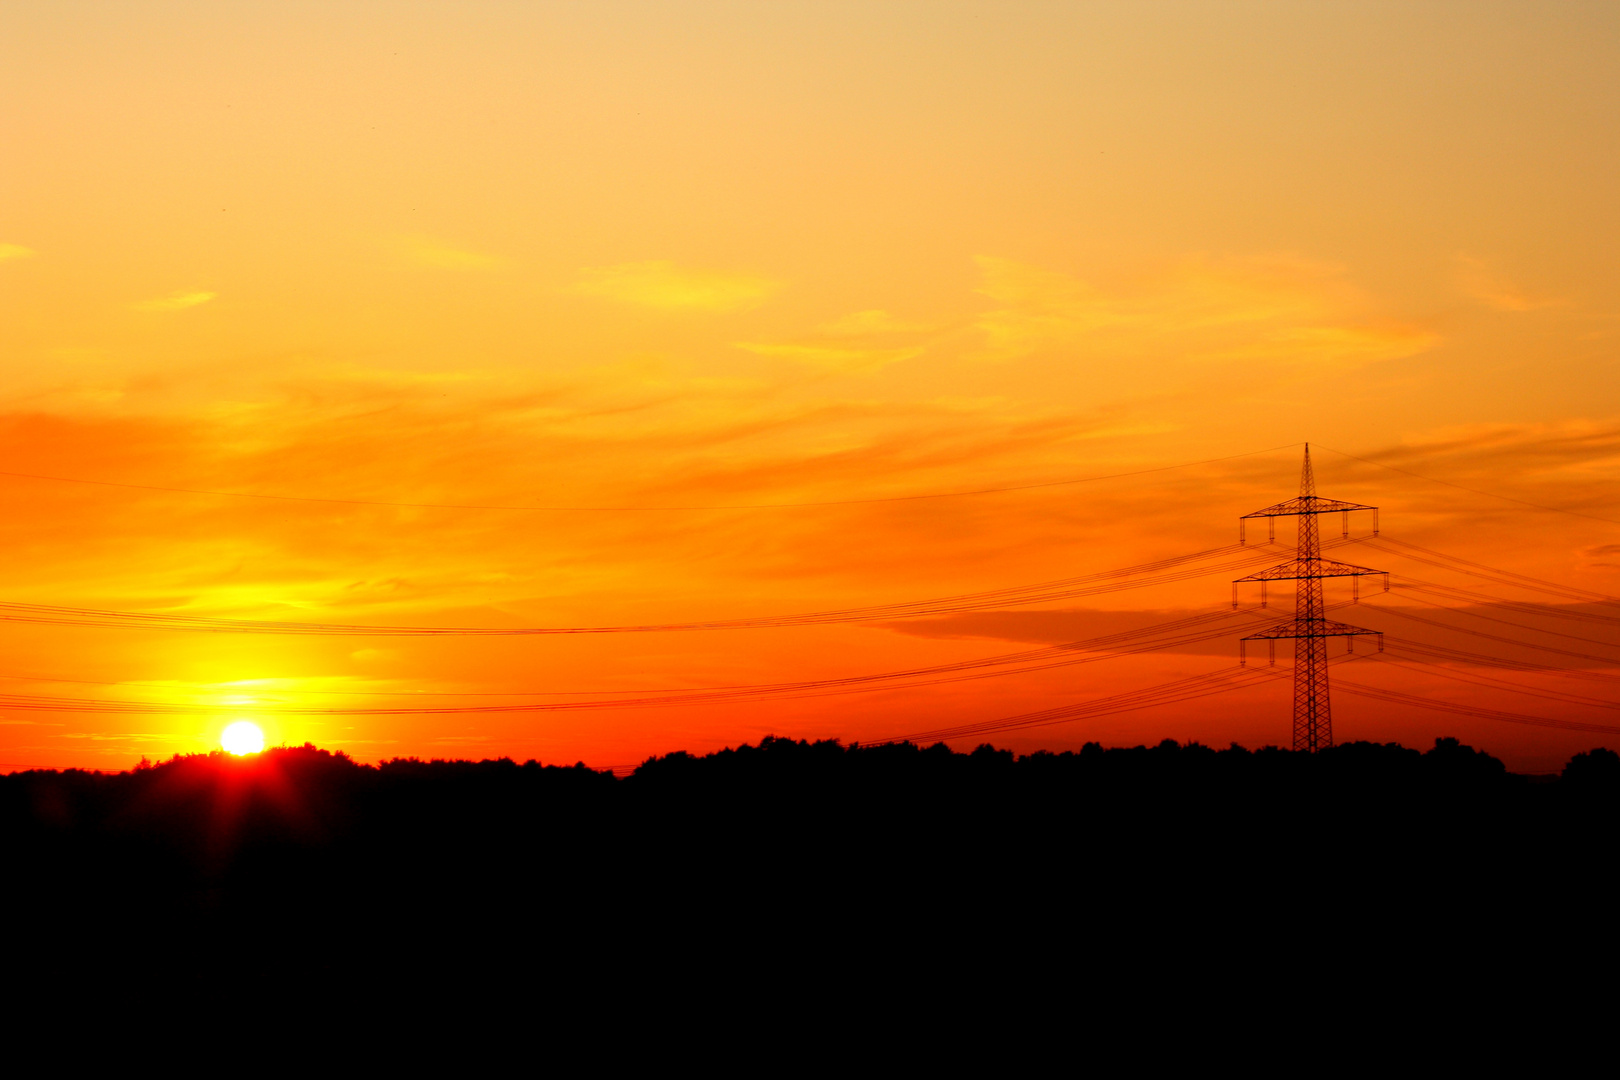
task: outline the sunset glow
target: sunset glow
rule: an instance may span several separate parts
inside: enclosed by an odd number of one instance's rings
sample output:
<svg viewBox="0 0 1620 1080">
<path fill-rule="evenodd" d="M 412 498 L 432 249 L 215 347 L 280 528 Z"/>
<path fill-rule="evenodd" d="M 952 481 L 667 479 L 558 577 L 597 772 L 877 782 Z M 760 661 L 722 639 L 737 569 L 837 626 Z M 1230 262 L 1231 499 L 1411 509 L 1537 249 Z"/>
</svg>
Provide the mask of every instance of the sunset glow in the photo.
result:
<svg viewBox="0 0 1620 1080">
<path fill-rule="evenodd" d="M 221 734 L 221 745 L 228 753 L 239 756 L 258 753 L 263 750 L 265 743 L 263 732 L 257 725 L 247 721 L 237 721 L 227 726 Z"/>
<path fill-rule="evenodd" d="M 611 767 L 777 735 L 867 741 L 914 735 L 1032 750 L 1179 740 L 1286 745 L 1291 697 L 1262 648 L 1223 691 L 993 729 L 987 723 L 1236 671 L 1244 622 L 1290 612 L 1291 582 L 1232 596 L 1232 581 L 1285 557 L 1294 522 L 1237 549 L 1239 516 L 1295 495 L 1307 440 L 1322 495 L 1380 507 L 1329 555 L 1393 575 L 1325 584 L 1331 616 L 1386 632 L 1389 651 L 1361 644 L 1332 677 L 1401 697 L 1334 697 L 1338 737 L 1423 744 L 1454 734 L 1525 771 L 1547 771 L 1613 735 L 1620 664 L 1620 202 L 1620 6 L 1511 3 L 988 3 L 197 4 L 7 5 L 0 13 L 0 99 L 7 121 L 0 189 L 1 767 L 127 768 L 143 756 L 262 750 L 262 729 L 361 759 L 507 756 Z M 1205 622 L 1122 644 L 1111 636 L 1203 616 Z"/>
</svg>

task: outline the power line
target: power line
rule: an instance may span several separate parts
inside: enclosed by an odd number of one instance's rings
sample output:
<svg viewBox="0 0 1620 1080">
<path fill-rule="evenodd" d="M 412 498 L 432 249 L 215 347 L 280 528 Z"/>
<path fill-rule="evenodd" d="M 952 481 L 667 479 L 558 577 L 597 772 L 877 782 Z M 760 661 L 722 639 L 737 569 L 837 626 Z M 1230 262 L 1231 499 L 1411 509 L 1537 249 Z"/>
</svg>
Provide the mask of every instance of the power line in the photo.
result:
<svg viewBox="0 0 1620 1080">
<path fill-rule="evenodd" d="M 882 741 L 936 741 L 955 740 L 1018 729 L 1047 726 L 1127 712 L 1230 692 L 1262 683 L 1291 677 L 1289 671 L 1258 668 L 1226 668 L 1149 687 L 1079 703 L 1025 713 L 993 720 L 919 732 Z M 1355 656 L 1336 658 L 1331 664 L 1355 660 Z"/>
<path fill-rule="evenodd" d="M 1396 691 L 1385 690 L 1340 680 L 1339 685 L 1345 692 L 1388 703 L 1409 705 L 1481 719 L 1488 719 L 1526 725 L 1609 734 L 1620 734 L 1620 726 L 1594 724 L 1554 719 L 1519 713 L 1458 704 Z"/>
<path fill-rule="evenodd" d="M 885 741 L 909 741 L 958 739 L 1010 730 L 1067 723 L 1076 720 L 1116 714 L 1224 693 L 1269 681 L 1293 677 L 1289 670 L 1241 667 L 1221 669 L 1099 699 L 1006 717 L 895 737 Z M 1363 658 L 1357 655 L 1342 655 L 1325 661 L 1329 667 L 1335 667 Z M 1329 611 L 1346 605 L 1346 601 L 1326 606 Z"/>
<path fill-rule="evenodd" d="M 1512 692 L 1558 702 L 1590 706 L 1614 710 L 1620 708 L 1620 702 L 1617 702 L 1542 688 L 1534 688 L 1515 683 L 1510 680 L 1475 673 L 1469 674 L 1448 669 L 1434 662 L 1419 659 L 1399 660 L 1386 654 L 1377 654 L 1376 659 L 1381 663 L 1386 663 L 1464 684 L 1506 689 Z"/>
<path fill-rule="evenodd" d="M 1610 616 L 1587 611 L 1575 611 L 1552 604 L 1514 601 L 1469 589 L 1429 582 L 1403 575 L 1398 585 L 1405 590 L 1414 590 L 1465 602 L 1470 605 L 1504 609 L 1540 617 L 1609 625 L 1620 624 L 1620 616 Z"/>
<path fill-rule="evenodd" d="M 1350 459 L 1429 482 L 1537 509 L 1614 524 L 1620 524 L 1620 519 L 1612 519 L 1573 510 L 1536 503 L 1497 493 L 1427 476 L 1337 450 L 1318 443 L 1324 449 Z"/>
<path fill-rule="evenodd" d="M 417 502 L 265 494 L 117 482 L 0 470 L 0 476 L 34 480 L 114 488 L 274 501 L 421 509 L 448 509 L 502 511 L 586 512 L 638 512 L 784 509 L 865 505 L 978 496 L 1031 490 L 1139 476 L 1262 455 L 1292 448 L 1298 443 L 1267 449 L 1127 472 L 1037 483 L 937 493 L 857 499 L 774 503 L 660 506 L 554 506 Z"/>
<path fill-rule="evenodd" d="M 1570 634 L 1528 625 L 1490 615 L 1464 607 L 1456 607 L 1439 603 L 1414 594 L 1413 599 L 1436 609 L 1516 628 L 1609 648 L 1620 648 L 1620 643 Z M 1397 582 L 1395 587 L 1400 588 L 1406 583 Z"/>
<path fill-rule="evenodd" d="M 1261 683 L 1291 677 L 1291 672 L 1251 668 L 1212 672 L 1086 702 L 1020 714 L 991 721 L 915 733 L 882 741 L 958 740 L 1012 730 L 1054 725 L 1132 711 L 1231 692 Z M 1388 703 L 1409 705 L 1466 716 L 1534 726 L 1620 735 L 1620 727 L 1554 719 L 1507 711 L 1460 705 L 1416 695 L 1366 686 L 1340 679 L 1337 683 L 1345 692 Z M 1367 658 L 1355 655 L 1338 657 L 1328 662 L 1331 667 Z"/>
<path fill-rule="evenodd" d="M 1380 607 L 1376 609 L 1391 615 L 1451 632 L 1460 633 L 1523 648 L 1528 648 L 1590 662 L 1603 667 L 1620 666 L 1620 660 L 1523 641 L 1468 628 L 1451 625 L 1392 607 Z"/>
<path fill-rule="evenodd" d="M 1253 609 L 1237 612 L 1221 609 L 1123 631 L 1019 652 L 963 660 L 935 666 L 893 672 L 791 683 L 730 685 L 630 690 L 472 691 L 380 691 L 273 688 L 260 691 L 267 699 L 287 695 L 424 698 L 601 696 L 625 699 L 605 702 L 606 706 L 654 700 L 626 698 L 626 694 L 658 694 L 660 703 L 677 695 L 703 695 L 721 692 L 752 694 L 780 690 L 798 690 L 907 678 L 1006 665 L 1029 664 L 1065 656 L 1058 663 L 1045 663 L 998 674 L 1017 674 L 1212 640 L 1242 628 L 1218 625 L 1235 618 L 1251 620 L 1259 616 Z M 0 674 L 0 679 L 16 682 L 102 686 L 128 686 L 129 680 L 91 680 L 38 675 Z M 261 704 L 233 707 L 150 702 L 141 704 L 163 709 L 188 708 L 217 711 L 241 710 L 274 711 Z M 1146 638 L 1155 639 L 1137 647 L 1120 647 Z M 233 693 L 251 692 L 237 685 L 228 686 Z M 562 707 L 581 707 L 584 703 L 564 703 Z M 1073 658 L 1072 653 L 1096 653 Z M 28 695 L 10 695 L 20 701 Z M 88 700 L 40 698 L 36 700 Z M 1344 601 L 1329 608 L 1347 606 Z"/>
<path fill-rule="evenodd" d="M 1442 662 L 1500 669 L 1581 681 L 1593 681 L 1608 684 L 1620 684 L 1620 675 L 1601 670 L 1558 667 L 1526 661 L 1511 660 L 1470 651 L 1420 643 L 1404 639 L 1390 638 L 1400 651 L 1431 657 Z"/>
<path fill-rule="evenodd" d="M 395 627 L 245 620 L 0 603 L 0 619 L 221 632 L 381 635 L 519 635 L 756 628 L 905 618 L 1020 606 L 1185 580 L 1274 558 L 1251 547 L 1236 561 L 1237 544 L 1126 567 L 1031 585 L 910 602 L 758 618 L 628 626 L 562 627 Z M 1253 620 L 1254 612 L 1205 614 L 1049 647 L 900 671 L 795 682 L 651 691 L 600 692 L 602 700 L 469 705 L 333 708 L 247 706 L 254 711 L 280 715 L 445 715 L 615 708 L 646 708 L 735 701 L 761 697 L 804 697 L 923 686 L 1028 673 L 1208 641 L 1234 632 L 1227 619 Z M 1212 672 L 1066 706 L 917 733 L 907 739 L 955 739 L 1132 711 L 1224 693 L 1286 676 L 1287 672 L 1241 669 Z M 1149 474 L 1274 452 L 1280 448 L 1111 475 L 971 491 L 828 502 L 672 507 L 552 507 L 388 502 L 267 495 L 104 482 L 4 472 L 0 475 L 113 487 L 283 501 L 448 509 L 621 511 L 763 509 L 884 503 L 995 494 Z M 1577 602 L 1620 604 L 1620 598 L 1534 578 L 1398 540 L 1369 541 L 1377 549 L 1514 588 L 1532 589 Z M 29 712 L 130 713 L 219 713 L 218 705 L 0 694 L 0 708 Z M 1352 683 L 1345 691 L 1389 703 L 1414 705 L 1469 716 L 1548 727 L 1620 733 L 1620 729 L 1444 702 Z M 1478 663 L 1526 673 L 1620 680 L 1597 672 L 1575 672 L 1433 646 L 1401 643 L 1402 651 L 1449 662 Z M 1444 671 L 1432 661 L 1416 660 L 1441 677 L 1575 704 L 1620 707 L 1594 698 L 1517 686 L 1509 680 Z M 1397 617 L 1506 644 L 1614 666 L 1613 660 L 1454 626 L 1385 607 Z M 1413 587 L 1533 615 L 1575 615 L 1414 579 Z M 1316 499 L 1307 464 L 1300 497 L 1271 509 L 1310 516 L 1353 506 Z M 1501 496 L 1333 451 L 1343 456 L 1436 483 L 1542 509 L 1606 521 L 1602 518 Z M 1515 628 L 1613 647 L 1607 643 L 1462 610 L 1466 614 Z M 1346 538 L 1295 552 L 1301 566 Z M 561 691 L 506 694 L 437 694 L 431 696 L 557 696 Z M 1357 657 L 1318 660 L 1325 688 L 1325 669 Z M 1330 606 L 1317 600 L 1311 618 L 1328 626 L 1321 616 Z M 1308 565 L 1296 576 L 1313 581 L 1322 575 Z M 1583 612 L 1580 618 L 1613 622 L 1614 618 Z M 1457 611 L 1415 595 L 1421 603 Z"/>
<path fill-rule="evenodd" d="M 1556 595 L 1561 594 L 1573 600 L 1620 605 L 1620 597 L 1561 584 L 1507 570 L 1396 539 L 1388 537 L 1365 541 L 1371 546 L 1424 563 L 1501 584 Z M 1411 552 L 1422 552 L 1443 562 L 1437 562 Z M 1390 543 L 1406 551 L 1398 551 L 1388 548 Z"/>
<path fill-rule="evenodd" d="M 1254 564 L 1272 557 L 1272 553 L 1236 545 L 1227 546 L 1082 576 L 998 590 L 865 607 L 736 619 L 624 625 L 536 627 L 476 627 L 392 626 L 237 619 L 137 612 L 0 601 L 0 620 L 55 624 L 191 632 L 281 634 L 329 636 L 531 636 L 757 629 L 890 620 L 1025 606 L 1177 582 Z M 1207 566 L 1173 569 L 1240 551 L 1254 552 L 1236 559 Z"/>
<path fill-rule="evenodd" d="M 906 688 L 1017 675 L 1193 644 L 1225 636 L 1237 629 L 1224 624 L 1237 617 L 1252 622 L 1251 612 L 1219 611 L 1055 646 L 902 671 L 798 682 L 667 692 L 652 696 L 576 701 L 478 705 L 355 707 L 293 707 L 259 704 L 232 706 L 198 703 L 183 703 L 8 694 L 0 696 L 0 709 L 34 712 L 213 715 L 236 710 L 263 715 L 323 715 L 368 716 L 496 714 L 627 708 L 645 708 L 724 703 L 763 697 L 802 697 L 860 693 L 902 682 Z"/>
</svg>

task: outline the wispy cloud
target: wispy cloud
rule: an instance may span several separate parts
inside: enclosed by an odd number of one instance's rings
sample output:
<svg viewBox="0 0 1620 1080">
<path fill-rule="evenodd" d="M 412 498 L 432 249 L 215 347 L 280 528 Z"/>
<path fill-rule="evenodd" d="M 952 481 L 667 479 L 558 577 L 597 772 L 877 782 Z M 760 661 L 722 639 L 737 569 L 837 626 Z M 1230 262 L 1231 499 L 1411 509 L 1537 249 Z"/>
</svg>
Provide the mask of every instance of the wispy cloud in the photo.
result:
<svg viewBox="0 0 1620 1080">
<path fill-rule="evenodd" d="M 193 291 L 177 293 L 164 297 L 135 302 L 129 306 L 134 310 L 152 312 L 168 312 L 186 310 L 206 303 L 216 298 L 217 294 L 210 291 Z"/>
<path fill-rule="evenodd" d="M 0 243 L 0 262 L 28 258 L 37 254 L 34 250 L 22 245 L 7 243 Z"/>
<path fill-rule="evenodd" d="M 873 309 L 852 313 L 823 324 L 803 338 L 779 342 L 737 342 L 736 347 L 761 355 L 787 359 L 825 370 L 847 373 L 870 373 L 923 354 L 925 345 L 903 338 L 931 330 L 930 326 L 896 319 L 886 311 Z"/>
<path fill-rule="evenodd" d="M 1569 470 L 1586 477 L 1597 467 L 1620 467 L 1620 422 L 1577 418 L 1557 422 L 1512 424 L 1506 423 L 1455 425 L 1404 438 L 1398 446 L 1366 456 L 1376 459 L 1416 456 L 1430 461 L 1443 456 L 1448 467 L 1464 466 L 1485 477 L 1502 476 L 1508 469 Z"/>
<path fill-rule="evenodd" d="M 987 359 L 1009 360 L 1073 340 L 1088 332 L 1126 321 L 1125 313 L 1089 285 L 1067 275 L 998 257 L 977 256 L 982 279 L 979 291 L 1002 305 L 980 316 L 978 326 L 985 336 Z"/>
<path fill-rule="evenodd" d="M 844 372 L 871 372 L 922 354 L 923 348 L 919 346 L 892 348 L 874 348 L 849 345 L 805 343 L 753 343 L 741 342 L 737 347 L 756 354 L 792 360 L 828 370 Z"/>
<path fill-rule="evenodd" d="M 437 386 L 490 380 L 491 373 L 474 370 L 405 370 L 345 363 L 333 364 L 322 364 L 300 373 L 302 378 L 309 380 L 306 384 L 343 383 L 362 386 L 371 385 L 391 387 Z"/>
<path fill-rule="evenodd" d="M 1211 359 L 1268 359 L 1351 364 L 1404 358 L 1424 352 L 1438 344 L 1439 335 L 1418 326 L 1396 324 L 1378 326 L 1327 326 L 1286 328 L 1244 345 L 1207 354 Z"/>
<path fill-rule="evenodd" d="M 398 238 L 398 248 L 407 261 L 413 265 L 435 269 L 458 271 L 469 271 L 491 269 L 505 265 L 506 260 L 501 257 L 456 246 L 430 237 L 419 235 L 411 235 Z"/>
<path fill-rule="evenodd" d="M 1517 312 L 1525 312 L 1562 304 L 1567 302 L 1561 298 L 1532 293 L 1519 287 L 1485 261 L 1468 255 L 1459 255 L 1457 259 L 1459 283 L 1466 294 L 1498 310 Z"/>
<path fill-rule="evenodd" d="M 623 303 L 669 311 L 684 310 L 732 311 L 756 307 L 781 288 L 780 282 L 755 275 L 677 267 L 669 261 L 646 261 L 583 269 L 570 290 L 576 294 L 603 298 Z"/>
<path fill-rule="evenodd" d="M 836 337 L 925 332 L 935 329 L 931 325 L 906 321 L 896 318 L 884 310 L 864 310 L 839 317 L 819 327 L 819 332 L 828 336 Z"/>
<path fill-rule="evenodd" d="M 1611 561 L 1620 556 L 1620 544 L 1605 544 L 1589 547 L 1581 551 L 1581 555 L 1587 560 L 1587 565 L 1594 568 L 1611 569 L 1620 569 L 1620 562 Z"/>
<path fill-rule="evenodd" d="M 1393 445 L 1359 454 L 1364 461 L 1338 462 L 1336 469 L 1385 485 L 1403 485 L 1423 493 L 1425 513 L 1467 512 L 1477 521 L 1487 515 L 1496 520 L 1528 516 L 1525 527 L 1542 530 L 1549 520 L 1524 507 L 1552 508 L 1602 520 L 1620 517 L 1614 493 L 1620 489 L 1620 424 L 1612 418 L 1522 424 L 1504 423 L 1451 425 L 1408 435 Z M 1426 479 L 1403 479 L 1379 468 L 1382 464 Z M 1565 518 L 1565 526 L 1575 526 L 1576 518 Z"/>
<path fill-rule="evenodd" d="M 1192 259 L 1147 280 L 1105 289 L 1063 273 L 998 257 L 980 256 L 981 292 L 1001 305 L 976 319 L 985 342 L 980 359 L 1007 361 L 1038 353 L 1105 347 L 1116 356 L 1153 352 L 1163 357 L 1359 363 L 1410 356 L 1434 346 L 1440 338 L 1424 327 L 1365 316 L 1368 300 L 1346 280 L 1340 267 L 1289 257 L 1226 260 Z"/>
</svg>

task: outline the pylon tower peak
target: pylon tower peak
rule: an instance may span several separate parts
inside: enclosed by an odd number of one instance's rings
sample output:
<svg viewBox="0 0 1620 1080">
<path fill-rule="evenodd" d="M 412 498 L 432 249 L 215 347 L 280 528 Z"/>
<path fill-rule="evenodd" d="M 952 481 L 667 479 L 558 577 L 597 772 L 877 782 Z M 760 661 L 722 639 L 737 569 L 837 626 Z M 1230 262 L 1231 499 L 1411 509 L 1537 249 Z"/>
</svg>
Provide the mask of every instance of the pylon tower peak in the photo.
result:
<svg viewBox="0 0 1620 1080">
<path fill-rule="evenodd" d="M 1314 472 L 1306 443 L 1298 496 L 1240 518 L 1240 539 L 1245 539 L 1243 527 L 1248 519 L 1267 518 L 1273 533 L 1276 517 L 1296 517 L 1298 524 L 1298 541 L 1294 559 L 1234 581 L 1234 607 L 1238 582 L 1260 581 L 1263 601 L 1267 581 L 1296 580 L 1295 616 L 1242 639 L 1240 649 L 1250 641 L 1267 641 L 1274 659 L 1276 640 L 1293 639 L 1295 644 L 1293 719 L 1293 749 L 1311 752 L 1333 746 L 1326 643 L 1328 637 L 1345 637 L 1351 650 L 1356 636 L 1376 635 L 1382 649 L 1382 633 L 1327 619 L 1322 584 L 1327 577 L 1347 577 L 1357 584 L 1361 576 L 1382 575 L 1388 589 L 1388 572 L 1322 558 L 1318 516 L 1338 512 L 1344 516 L 1344 539 L 1349 535 L 1349 512 L 1367 510 L 1374 512 L 1374 536 L 1377 532 L 1377 507 L 1317 497 Z"/>
</svg>

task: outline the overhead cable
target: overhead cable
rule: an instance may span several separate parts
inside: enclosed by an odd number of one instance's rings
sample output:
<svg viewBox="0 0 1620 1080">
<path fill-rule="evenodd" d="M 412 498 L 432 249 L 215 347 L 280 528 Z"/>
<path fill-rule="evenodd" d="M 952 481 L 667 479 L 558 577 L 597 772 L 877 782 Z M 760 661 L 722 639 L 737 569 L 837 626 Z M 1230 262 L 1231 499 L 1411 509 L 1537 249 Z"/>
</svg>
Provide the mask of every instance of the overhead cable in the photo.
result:
<svg viewBox="0 0 1620 1080">
<path fill-rule="evenodd" d="M 765 697 L 808 697 L 862 692 L 901 682 L 905 688 L 1023 674 L 1203 642 L 1234 633 L 1233 620 L 1255 621 L 1255 613 L 1223 610 L 1055 646 L 914 669 L 838 678 L 726 688 L 667 692 L 649 696 L 554 702 L 523 702 L 493 705 L 313 707 L 264 704 L 222 706 L 211 704 L 0 694 L 0 709 L 39 712 L 151 714 L 213 714 L 234 709 L 264 715 L 325 715 L 370 716 L 499 714 L 680 706 L 723 703 Z"/>
<path fill-rule="evenodd" d="M 1377 610 L 1405 619 L 1448 631 L 1499 642 L 1521 648 L 1531 648 L 1539 651 L 1591 662 L 1601 667 L 1611 667 L 1620 666 L 1620 660 L 1610 657 L 1606 657 L 1523 641 L 1465 627 L 1456 626 L 1401 610 L 1397 607 L 1377 606 Z"/>
<path fill-rule="evenodd" d="M 1421 591 L 1439 591 L 1426 589 L 1403 580 L 1397 580 L 1394 587 L 1402 593 L 1421 603 L 1436 609 L 1515 628 L 1609 648 L 1620 648 L 1620 642 L 1596 639 L 1530 625 L 1484 613 L 1469 607 L 1461 607 L 1440 603 L 1415 593 Z"/>
<path fill-rule="evenodd" d="M 1591 602 L 1620 606 L 1620 597 L 1561 584 L 1499 568 L 1390 537 L 1384 536 L 1363 541 L 1375 549 L 1410 558 L 1416 561 L 1448 569 L 1501 584 L 1566 597 L 1581 602 Z"/>
<path fill-rule="evenodd" d="M 1463 672 L 1434 661 L 1412 657 L 1400 659 L 1386 651 L 1375 656 L 1378 662 L 1468 685 L 1482 686 L 1493 689 L 1504 689 L 1521 694 L 1564 703 L 1582 705 L 1620 711 L 1620 702 L 1544 688 L 1531 687 L 1506 679 L 1473 672 Z"/>
<path fill-rule="evenodd" d="M 1362 684 L 1338 680 L 1335 687 L 1345 692 L 1386 703 L 1408 705 L 1470 717 L 1533 726 L 1609 734 L 1620 734 L 1620 725 L 1605 725 L 1549 718 L 1513 712 L 1459 704 L 1421 696 L 1366 686 Z"/>
<path fill-rule="evenodd" d="M 1537 503 L 1424 475 L 1341 451 L 1318 443 L 1321 448 L 1347 458 L 1429 482 L 1537 509 L 1614 524 L 1620 524 L 1620 519 L 1613 519 L 1574 510 Z"/>
<path fill-rule="evenodd" d="M 756 510 L 852 506 L 979 496 L 1033 490 L 1139 476 L 1262 455 L 1292 448 L 1296 444 L 1134 471 L 1053 481 L 947 492 L 855 499 L 772 503 L 658 506 L 555 506 L 512 504 L 472 504 L 356 499 L 254 493 L 160 485 L 138 484 L 0 470 L 0 476 L 102 487 L 273 501 L 421 509 L 446 509 L 502 511 L 591 512 L 634 512 Z"/>
<path fill-rule="evenodd" d="M 1246 668 L 1227 667 L 1219 670 L 1083 702 L 986 721 L 916 732 L 883 740 L 890 742 L 908 741 L 915 742 L 956 740 L 1018 729 L 1047 726 L 1148 708 L 1227 692 L 1291 676 L 1288 669 Z"/>
<path fill-rule="evenodd" d="M 1502 658 L 1470 651 L 1444 647 L 1386 635 L 1386 648 L 1399 648 L 1402 652 L 1414 653 L 1447 663 L 1514 671 L 1580 681 L 1620 684 L 1620 674 L 1587 668 L 1563 667 Z"/>
<path fill-rule="evenodd" d="M 1227 546 L 1123 568 L 1025 586 L 909 602 L 750 618 L 621 625 L 530 627 L 393 626 L 221 618 L 7 602 L 0 602 L 0 620 L 55 624 L 190 632 L 336 636 L 477 636 L 494 637 L 731 630 L 882 621 L 1026 606 L 1176 582 L 1247 567 L 1274 558 L 1276 554 L 1252 546 Z M 1210 565 L 1171 569 L 1241 551 L 1244 556 Z"/>
<path fill-rule="evenodd" d="M 1472 605 L 1509 610 L 1540 617 L 1610 625 L 1620 624 L 1620 616 L 1610 616 L 1588 611 L 1573 610 L 1569 607 L 1550 603 L 1514 601 L 1473 590 L 1418 579 L 1401 574 L 1399 586 L 1405 590 L 1416 590 L 1463 601 Z"/>
</svg>

